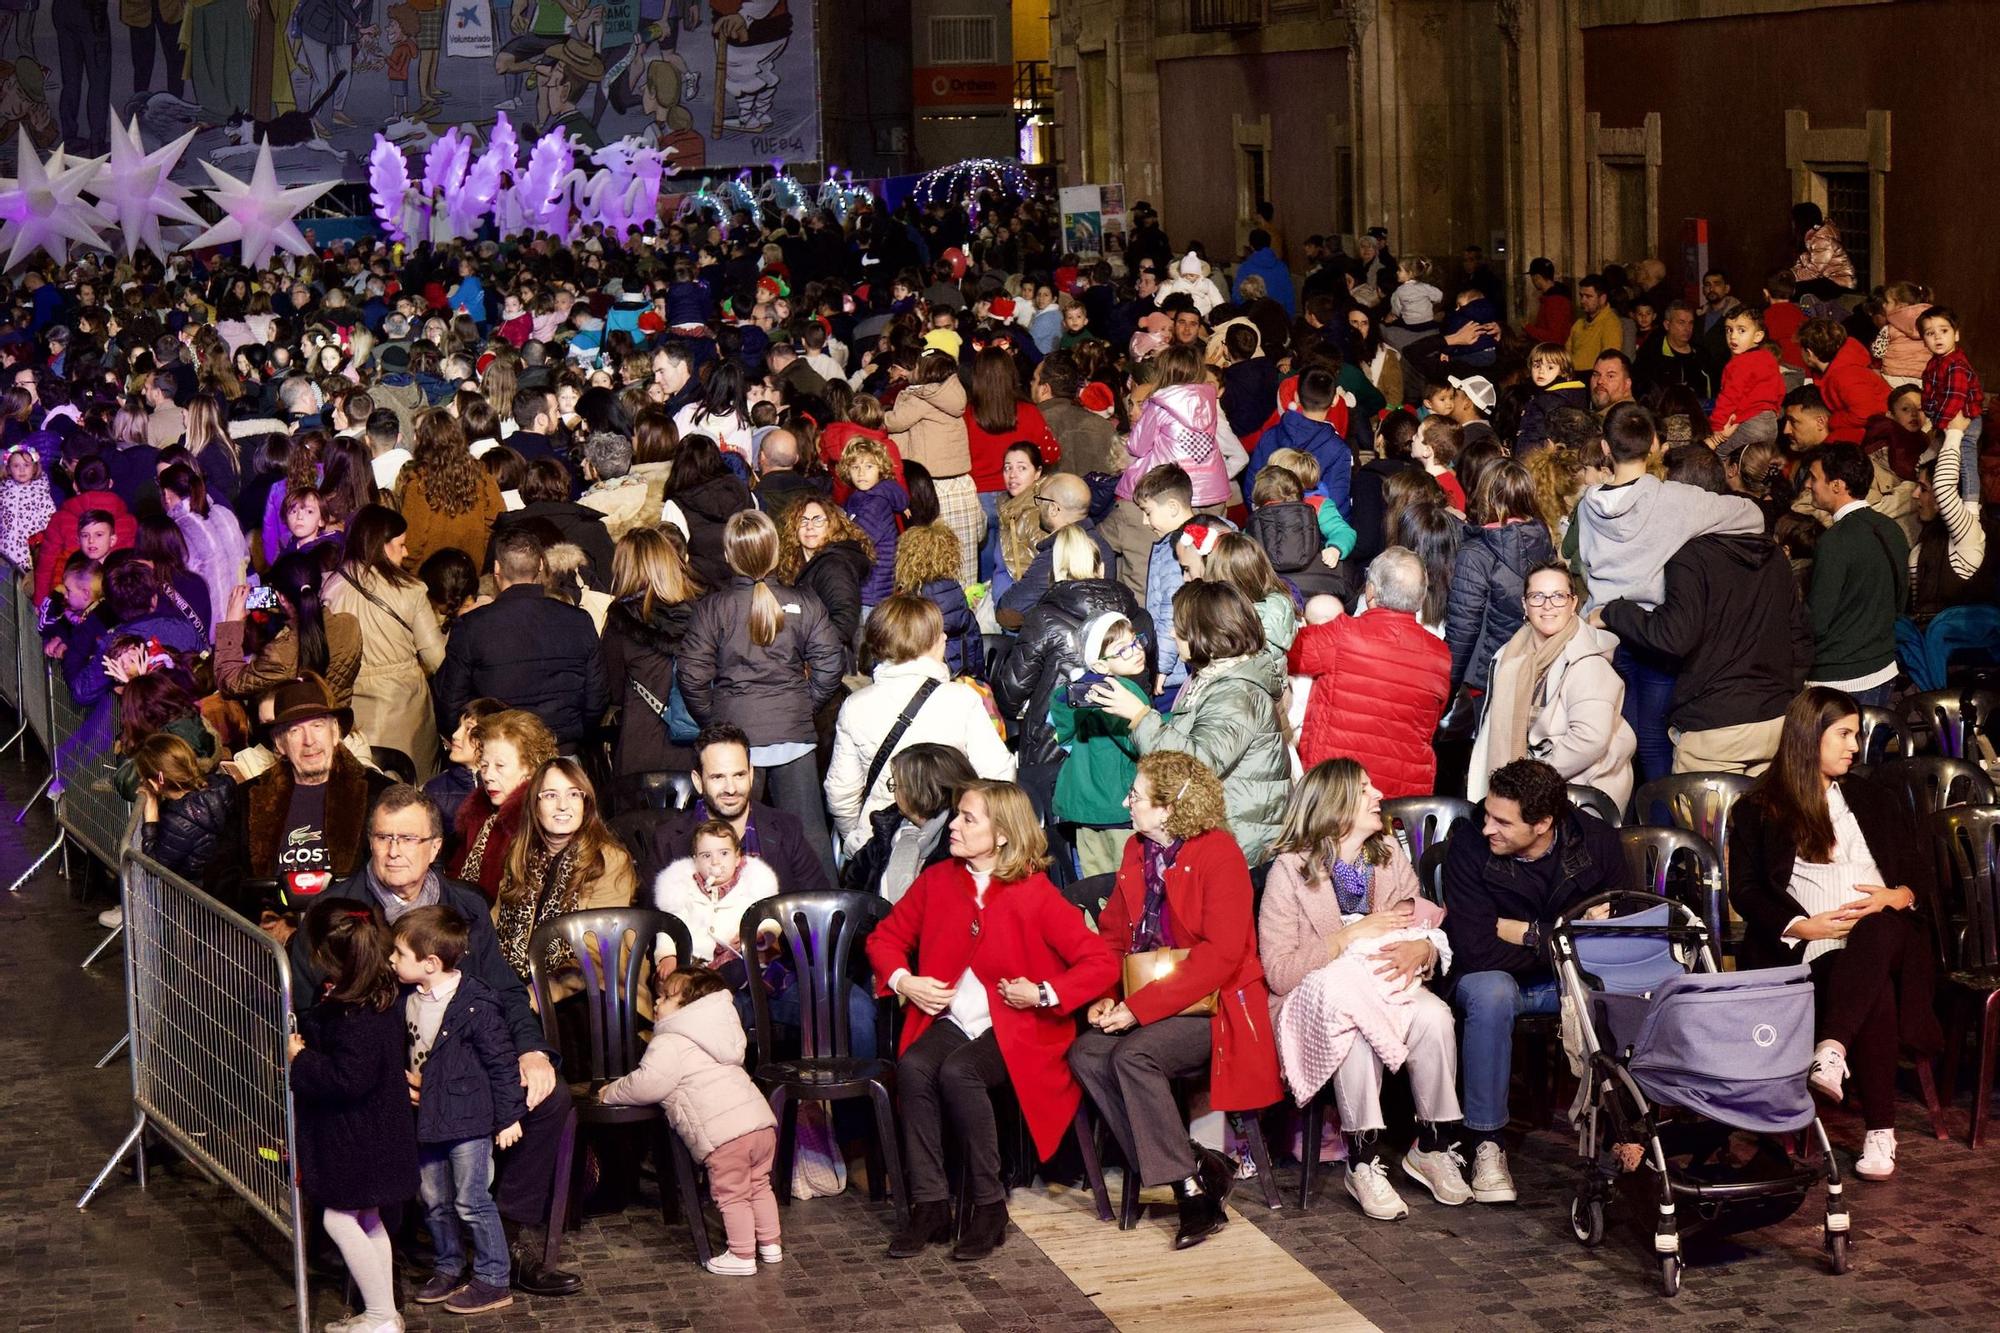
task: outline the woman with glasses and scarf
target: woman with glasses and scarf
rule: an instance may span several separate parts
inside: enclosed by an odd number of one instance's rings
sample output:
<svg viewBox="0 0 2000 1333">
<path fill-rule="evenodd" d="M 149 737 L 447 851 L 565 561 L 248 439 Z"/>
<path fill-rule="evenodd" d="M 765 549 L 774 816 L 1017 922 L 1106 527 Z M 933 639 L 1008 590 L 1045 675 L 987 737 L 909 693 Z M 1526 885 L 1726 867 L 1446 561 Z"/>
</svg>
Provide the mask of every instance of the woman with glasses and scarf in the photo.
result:
<svg viewBox="0 0 2000 1333">
<path fill-rule="evenodd" d="M 1631 794 L 1636 737 L 1621 713 L 1626 690 L 1611 662 L 1618 636 L 1578 617 L 1580 601 L 1569 566 L 1558 558 L 1535 565 L 1526 578 L 1522 603 L 1526 620 L 1493 656 L 1484 709 L 1467 776 L 1467 798 L 1476 801 L 1485 798 L 1488 774 L 1513 760 L 1530 757 L 1550 763 L 1569 783 L 1596 787 L 1622 809 Z"/>
</svg>

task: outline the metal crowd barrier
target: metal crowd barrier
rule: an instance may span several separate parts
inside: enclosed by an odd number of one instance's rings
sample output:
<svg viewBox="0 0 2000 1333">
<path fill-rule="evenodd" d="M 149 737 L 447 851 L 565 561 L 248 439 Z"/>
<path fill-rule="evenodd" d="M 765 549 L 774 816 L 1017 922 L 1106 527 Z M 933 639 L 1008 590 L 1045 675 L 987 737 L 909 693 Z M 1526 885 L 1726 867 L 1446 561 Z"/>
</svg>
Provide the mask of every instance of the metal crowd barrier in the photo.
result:
<svg viewBox="0 0 2000 1333">
<path fill-rule="evenodd" d="M 55 798 L 57 837 L 8 888 L 16 892 L 53 857 L 73 843 L 120 878 L 124 921 L 91 956 L 93 960 L 123 933 L 127 997 L 126 1033 L 99 1066 L 129 1048 L 134 1108 L 132 1129 L 77 1204 L 85 1208 L 129 1153 L 144 1188 L 147 1132 L 169 1144 L 201 1172 L 237 1194 L 290 1240 L 299 1333 L 311 1327 L 304 1249 L 306 1230 L 296 1172 L 297 1135 L 286 1048 L 292 1025 L 288 955 L 269 935 L 140 852 L 133 808 L 113 790 L 112 730 L 73 703 L 58 663 L 45 658 L 29 578 L 0 561 L 0 698 L 20 711 L 18 728 L 0 750 L 32 736 L 49 758 L 50 776 L 16 816 L 17 824 L 45 791 Z"/>
<path fill-rule="evenodd" d="M 299 1332 L 310 1333 L 311 1322 L 305 1251 L 307 1225 L 297 1179 L 297 1123 L 288 1075 L 287 1043 L 291 1027 L 291 978 L 286 951 L 257 927 L 130 846 L 124 847 L 120 872 L 126 933 L 127 1025 L 135 1116 L 131 1130 L 76 1205 L 83 1209 L 129 1153 L 142 1189 L 146 1184 L 146 1136 L 149 1129 L 215 1181 L 233 1191 L 283 1233 L 291 1244 Z"/>
</svg>

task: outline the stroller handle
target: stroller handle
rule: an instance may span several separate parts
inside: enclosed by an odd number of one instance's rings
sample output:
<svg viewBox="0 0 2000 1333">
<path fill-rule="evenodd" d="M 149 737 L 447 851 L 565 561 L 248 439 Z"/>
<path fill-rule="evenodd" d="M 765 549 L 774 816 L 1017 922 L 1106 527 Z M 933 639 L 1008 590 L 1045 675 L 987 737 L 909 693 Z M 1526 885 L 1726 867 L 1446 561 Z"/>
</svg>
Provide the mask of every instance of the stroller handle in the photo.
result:
<svg viewBox="0 0 2000 1333">
<path fill-rule="evenodd" d="M 1647 892 L 1630 890 L 1613 890 L 1582 901 L 1557 918 L 1552 929 L 1577 933 L 1610 934 L 1629 932 L 1657 935 L 1665 933 L 1697 932 L 1706 936 L 1706 926 L 1700 917 L 1682 903 Z M 1633 913 L 1655 910 L 1663 906 L 1669 909 L 1669 922 L 1663 925 L 1625 926 L 1611 924 L 1607 921 L 1584 919 L 1586 914 L 1600 907 L 1609 907 L 1608 917 L 1623 915 L 1619 909 L 1623 906 Z"/>
</svg>

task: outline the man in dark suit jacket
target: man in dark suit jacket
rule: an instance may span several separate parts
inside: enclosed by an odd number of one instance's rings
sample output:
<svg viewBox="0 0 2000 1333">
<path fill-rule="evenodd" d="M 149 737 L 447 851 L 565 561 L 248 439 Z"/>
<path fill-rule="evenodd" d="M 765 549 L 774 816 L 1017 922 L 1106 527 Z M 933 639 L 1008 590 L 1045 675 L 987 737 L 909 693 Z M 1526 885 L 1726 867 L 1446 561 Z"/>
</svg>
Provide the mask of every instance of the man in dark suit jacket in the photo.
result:
<svg viewBox="0 0 2000 1333">
<path fill-rule="evenodd" d="M 663 869 L 674 861 L 690 855 L 693 830 L 708 819 L 719 819 L 732 824 L 746 854 L 763 860 L 775 874 L 781 893 L 824 891 L 832 888 L 820 859 L 807 842 L 797 816 L 751 799 L 754 771 L 749 758 L 749 742 L 743 730 L 731 724 L 717 723 L 704 728 L 693 744 L 697 764 L 692 775 L 697 799 L 685 810 L 673 814 L 655 827 L 639 848 L 642 901 L 650 901 L 650 887 Z"/>
<path fill-rule="evenodd" d="M 609 701 L 597 632 L 588 612 L 544 594 L 544 544 L 532 533 L 517 526 L 496 536 L 493 568 L 500 590 L 493 603 L 464 614 L 453 631 L 443 664 L 434 678 L 433 693 L 442 728 L 454 728 L 467 702 L 487 695 L 540 716 L 565 751 L 573 751 L 600 719 Z"/>
<path fill-rule="evenodd" d="M 541 1246 L 520 1240 L 521 1229 L 543 1225 L 548 1215 L 563 1128 L 572 1106 L 569 1085 L 556 1075 L 560 1054 L 547 1041 L 523 980 L 502 954 L 486 902 L 477 888 L 439 875 L 432 866 L 442 846 L 443 820 L 435 804 L 418 788 L 398 783 L 380 795 L 368 817 L 369 859 L 361 871 L 328 887 L 322 896 L 372 904 L 390 924 L 414 908 L 442 904 L 454 908 L 469 924 L 468 946 L 459 968 L 483 982 L 498 995 L 519 1057 L 520 1076 L 528 1107 L 519 1144 L 498 1158 L 494 1195 L 512 1249 L 513 1285 L 527 1294 L 565 1297 L 582 1289 L 577 1275 L 543 1266 Z M 314 963 L 303 929 L 289 940 L 294 1007 L 302 1013 L 320 992 L 324 974 Z"/>
</svg>

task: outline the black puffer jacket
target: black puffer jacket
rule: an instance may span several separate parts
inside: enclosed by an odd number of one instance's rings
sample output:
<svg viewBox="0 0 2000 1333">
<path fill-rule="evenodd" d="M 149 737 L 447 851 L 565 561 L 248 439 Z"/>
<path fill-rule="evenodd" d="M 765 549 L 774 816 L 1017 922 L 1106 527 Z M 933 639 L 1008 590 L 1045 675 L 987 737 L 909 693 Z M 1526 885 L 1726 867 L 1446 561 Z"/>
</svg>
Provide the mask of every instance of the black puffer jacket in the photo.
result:
<svg viewBox="0 0 2000 1333">
<path fill-rule="evenodd" d="M 1388 477 L 1419 465 L 1407 458 L 1378 457 L 1356 468 L 1352 474 L 1350 493 L 1352 508 L 1351 523 L 1357 534 L 1356 546 L 1347 558 L 1360 570 L 1387 546 L 1383 526 L 1386 515 L 1384 484 Z"/>
<path fill-rule="evenodd" d="M 814 594 L 824 608 L 840 642 L 849 652 L 850 664 L 861 623 L 861 589 L 871 569 L 871 562 L 859 544 L 851 539 L 843 539 L 829 544 L 802 568 L 798 577 L 798 586 Z"/>
<path fill-rule="evenodd" d="M 1494 655 L 1524 623 L 1523 597 L 1526 577 L 1536 564 L 1556 557 L 1546 526 L 1537 520 L 1471 529 L 1456 557 L 1447 606 L 1447 641 L 1452 653 L 1452 684 L 1484 690 Z"/>
<path fill-rule="evenodd" d="M 714 479 L 668 499 L 677 506 L 687 525 L 689 561 L 706 587 L 717 588 L 725 587 L 733 576 L 724 554 L 724 527 L 731 514 L 754 507 L 748 489 L 732 475 Z"/>
<path fill-rule="evenodd" d="M 1130 591 L 1117 582 L 1099 579 L 1067 581 L 1054 585 L 1026 615 L 1017 641 L 1002 662 L 991 683 L 997 704 L 1003 715 L 1020 721 L 1018 752 L 1023 765 L 1059 764 L 1064 754 L 1049 722 L 1049 707 L 1054 688 L 1086 665 L 1081 660 L 1083 630 L 1094 617 L 1111 611 L 1126 616 L 1147 646 L 1147 680 L 1155 673 L 1154 622 Z"/>
<path fill-rule="evenodd" d="M 546 594 L 538 583 L 506 587 L 491 603 L 461 615 L 451 631 L 444 660 L 432 684 L 441 734 L 453 730 L 467 702 L 487 695 L 538 714 L 566 749 L 580 743 L 589 729 L 597 724 L 607 705 L 607 689 L 598 636 L 589 614 Z"/>
<path fill-rule="evenodd" d="M 601 644 L 607 677 L 614 687 L 613 703 L 620 711 L 614 750 L 614 769 L 620 777 L 647 772 L 677 772 L 692 768 L 693 754 L 685 745 L 673 744 L 656 709 L 637 690 L 641 686 L 660 702 L 667 702 L 674 682 L 674 663 L 692 616 L 695 603 L 655 604 L 648 619 L 640 617 L 642 598 L 635 596 L 615 601 L 607 612 Z"/>
<path fill-rule="evenodd" d="M 485 567 L 493 566 L 497 539 L 510 528 L 539 518 L 553 527 L 563 540 L 577 546 L 588 561 L 583 581 L 593 590 L 602 592 L 610 589 L 613 542 L 599 512 L 583 505 L 565 501 L 535 501 L 518 510 L 502 514 L 494 523 L 486 554 Z"/>
<path fill-rule="evenodd" d="M 183 797 L 161 800 L 158 820 L 143 825 L 143 850 L 170 870 L 200 886 L 236 827 L 232 815 L 237 783 L 219 770 L 209 774 L 206 786 Z"/>
<path fill-rule="evenodd" d="M 682 642 L 678 666 L 682 695 L 693 717 L 701 723 L 730 722 L 742 728 L 753 746 L 816 740 L 814 713 L 840 687 L 845 651 L 820 600 L 807 591 L 769 581 L 766 585 L 784 609 L 783 622 L 773 643 L 761 647 L 751 641 L 750 624 L 753 584 L 748 578 L 735 577 L 697 602 Z"/>
</svg>

